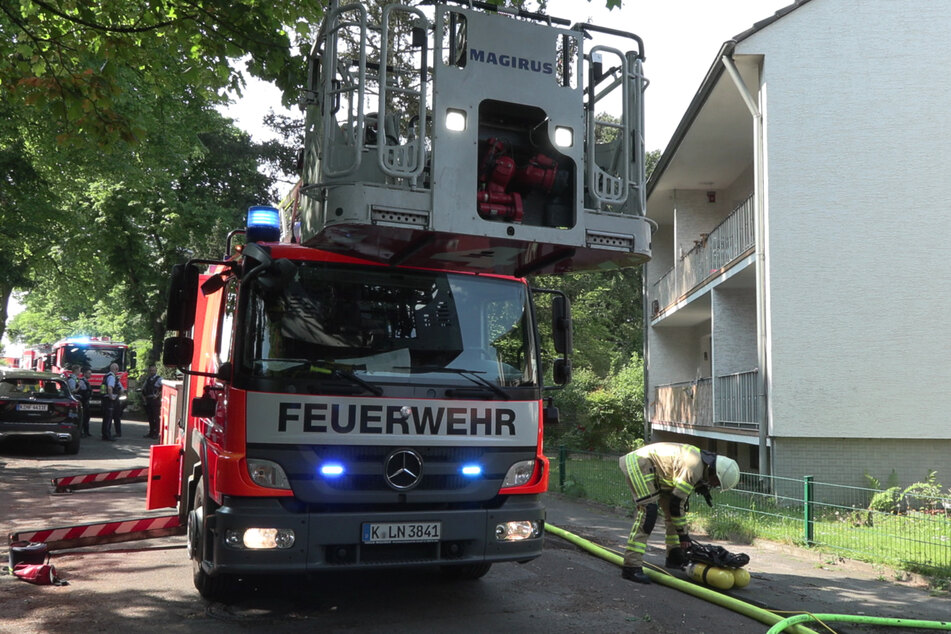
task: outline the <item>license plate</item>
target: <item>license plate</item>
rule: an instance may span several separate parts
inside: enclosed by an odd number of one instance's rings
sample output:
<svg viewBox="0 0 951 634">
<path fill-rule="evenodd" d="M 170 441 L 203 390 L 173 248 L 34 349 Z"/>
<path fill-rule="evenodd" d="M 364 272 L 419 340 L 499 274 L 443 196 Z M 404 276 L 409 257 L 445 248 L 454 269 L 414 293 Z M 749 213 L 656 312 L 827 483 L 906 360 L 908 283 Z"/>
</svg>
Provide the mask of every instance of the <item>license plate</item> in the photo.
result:
<svg viewBox="0 0 951 634">
<path fill-rule="evenodd" d="M 434 542 L 439 541 L 441 533 L 441 522 L 406 522 L 384 523 L 363 523 L 362 528 L 363 535 L 362 539 L 363 543 L 372 544 L 399 543 L 424 542 Z"/>
<path fill-rule="evenodd" d="M 44 412 L 48 411 L 48 404 L 43 404 L 21 403 L 17 405 L 17 411 L 27 411 Z"/>
</svg>

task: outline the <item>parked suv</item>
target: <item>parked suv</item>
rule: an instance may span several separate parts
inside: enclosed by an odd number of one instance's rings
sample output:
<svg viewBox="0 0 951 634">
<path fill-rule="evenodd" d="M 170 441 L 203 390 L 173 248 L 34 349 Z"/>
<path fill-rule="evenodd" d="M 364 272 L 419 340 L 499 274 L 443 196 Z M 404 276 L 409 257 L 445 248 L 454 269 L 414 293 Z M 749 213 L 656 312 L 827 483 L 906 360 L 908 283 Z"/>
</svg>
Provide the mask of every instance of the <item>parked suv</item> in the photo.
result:
<svg viewBox="0 0 951 634">
<path fill-rule="evenodd" d="M 43 437 L 63 444 L 66 454 L 75 454 L 79 451 L 81 439 L 81 402 L 70 393 L 65 378 L 51 373 L 22 370 L 0 370 L 0 442 L 12 436 L 34 436 Z"/>
</svg>

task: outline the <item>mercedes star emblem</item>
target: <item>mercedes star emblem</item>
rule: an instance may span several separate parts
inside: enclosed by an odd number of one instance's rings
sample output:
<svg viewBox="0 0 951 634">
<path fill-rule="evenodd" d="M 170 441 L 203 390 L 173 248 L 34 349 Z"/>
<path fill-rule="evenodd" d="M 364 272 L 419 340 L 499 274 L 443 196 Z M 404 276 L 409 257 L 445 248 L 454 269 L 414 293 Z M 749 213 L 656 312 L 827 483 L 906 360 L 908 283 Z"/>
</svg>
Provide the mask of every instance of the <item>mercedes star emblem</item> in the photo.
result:
<svg viewBox="0 0 951 634">
<path fill-rule="evenodd" d="M 423 461 L 421 456 L 416 451 L 409 449 L 397 449 L 390 453 L 384 461 L 384 476 L 389 485 L 394 489 L 403 491 L 411 489 L 418 485 L 421 479 Z"/>
</svg>

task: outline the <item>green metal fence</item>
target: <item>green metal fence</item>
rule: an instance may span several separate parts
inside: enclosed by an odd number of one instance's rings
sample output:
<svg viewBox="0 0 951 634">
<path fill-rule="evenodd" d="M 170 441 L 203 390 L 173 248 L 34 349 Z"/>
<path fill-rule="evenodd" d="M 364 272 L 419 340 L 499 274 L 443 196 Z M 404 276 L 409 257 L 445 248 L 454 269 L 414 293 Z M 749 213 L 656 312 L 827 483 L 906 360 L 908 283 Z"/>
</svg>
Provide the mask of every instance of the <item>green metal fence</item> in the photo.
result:
<svg viewBox="0 0 951 634">
<path fill-rule="evenodd" d="M 931 490 L 873 489 L 816 482 L 811 476 L 788 478 L 742 473 L 739 485 L 730 492 L 714 492 L 714 508 L 710 509 L 698 496 L 691 497 L 691 513 L 723 526 L 734 522 L 739 526 L 755 527 L 755 534 L 764 538 L 829 549 L 851 558 L 886 564 L 907 570 L 945 577 L 951 576 L 951 499 L 930 494 Z M 633 511 L 631 495 L 618 466 L 618 455 L 560 449 L 558 455 L 551 458 L 551 490 Z"/>
</svg>

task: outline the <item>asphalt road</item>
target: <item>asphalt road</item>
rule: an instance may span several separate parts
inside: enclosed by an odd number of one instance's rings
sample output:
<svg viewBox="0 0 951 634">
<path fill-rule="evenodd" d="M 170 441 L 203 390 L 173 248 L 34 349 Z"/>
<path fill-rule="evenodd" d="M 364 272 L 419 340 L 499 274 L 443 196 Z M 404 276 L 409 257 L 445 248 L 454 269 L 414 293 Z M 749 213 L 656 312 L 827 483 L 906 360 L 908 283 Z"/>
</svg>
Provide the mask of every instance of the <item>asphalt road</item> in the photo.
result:
<svg viewBox="0 0 951 634">
<path fill-rule="evenodd" d="M 56 552 L 52 562 L 68 585 L 40 587 L 0 575 L 0 632 L 226 632 L 243 631 L 478 632 L 534 631 L 553 632 L 652 632 L 760 633 L 768 629 L 763 624 L 660 585 L 642 586 L 621 580 L 618 568 L 548 535 L 544 556 L 526 564 L 498 564 L 479 581 L 448 581 L 433 570 L 394 570 L 324 574 L 307 577 L 261 577 L 248 582 L 245 592 L 228 605 L 204 601 L 193 588 L 182 536 Z M 59 447 L 29 442 L 0 444 L 0 527 L 4 535 L 16 531 L 144 516 L 145 485 L 140 483 L 64 494 L 53 494 L 50 478 L 148 465 L 148 440 L 142 438 L 147 426 L 142 422 L 130 421 L 123 423 L 124 437 L 114 444 L 87 438 L 78 456 L 65 456 Z M 566 527 L 590 530 L 618 546 L 617 536 L 629 519 L 607 516 L 607 525 L 580 506 L 553 499 L 550 514 Z"/>
</svg>

